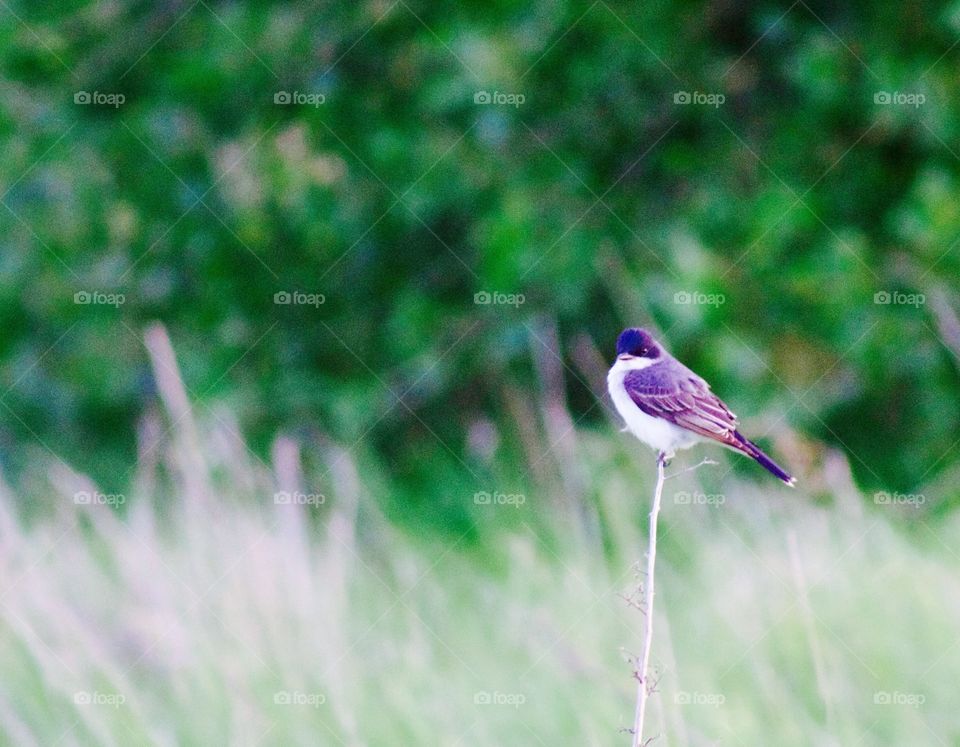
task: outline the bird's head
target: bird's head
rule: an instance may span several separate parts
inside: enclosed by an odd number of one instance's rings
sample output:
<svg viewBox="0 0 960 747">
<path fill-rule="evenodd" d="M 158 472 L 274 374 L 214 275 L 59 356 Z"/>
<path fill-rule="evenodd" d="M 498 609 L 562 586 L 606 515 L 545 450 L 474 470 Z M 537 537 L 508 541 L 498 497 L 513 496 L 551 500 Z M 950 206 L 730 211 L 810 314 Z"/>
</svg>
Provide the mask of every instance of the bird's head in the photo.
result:
<svg viewBox="0 0 960 747">
<path fill-rule="evenodd" d="M 641 328 L 627 328 L 619 336 L 617 342 L 617 360 L 631 360 L 637 358 L 656 359 L 662 354 L 663 350 L 653 338 L 649 332 Z"/>
</svg>

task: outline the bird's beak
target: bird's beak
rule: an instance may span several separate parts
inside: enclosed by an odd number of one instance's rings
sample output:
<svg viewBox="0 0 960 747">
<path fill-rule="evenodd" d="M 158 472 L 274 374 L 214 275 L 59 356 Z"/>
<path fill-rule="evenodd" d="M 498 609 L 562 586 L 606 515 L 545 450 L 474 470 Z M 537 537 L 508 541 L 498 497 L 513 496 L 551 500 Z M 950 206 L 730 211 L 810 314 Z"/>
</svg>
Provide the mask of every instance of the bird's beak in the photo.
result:
<svg viewBox="0 0 960 747">
<path fill-rule="evenodd" d="M 635 356 L 625 353 L 617 356 L 617 359 L 620 360 L 626 361 L 631 360 L 635 358 Z"/>
</svg>

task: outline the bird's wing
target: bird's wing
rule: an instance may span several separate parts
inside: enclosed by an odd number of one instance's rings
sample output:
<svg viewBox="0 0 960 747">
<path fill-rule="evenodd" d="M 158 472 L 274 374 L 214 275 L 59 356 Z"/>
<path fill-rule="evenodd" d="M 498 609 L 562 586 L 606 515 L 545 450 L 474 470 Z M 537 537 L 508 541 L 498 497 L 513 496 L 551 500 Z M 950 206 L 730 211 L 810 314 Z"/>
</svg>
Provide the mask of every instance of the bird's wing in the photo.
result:
<svg viewBox="0 0 960 747">
<path fill-rule="evenodd" d="M 735 448 L 742 448 L 742 443 L 736 429 L 738 422 L 736 415 L 711 391 L 709 385 L 701 378 L 677 362 L 666 361 L 649 367 L 627 373 L 624 379 L 624 386 L 634 403 L 646 414 L 666 420 L 680 427 Z"/>
</svg>

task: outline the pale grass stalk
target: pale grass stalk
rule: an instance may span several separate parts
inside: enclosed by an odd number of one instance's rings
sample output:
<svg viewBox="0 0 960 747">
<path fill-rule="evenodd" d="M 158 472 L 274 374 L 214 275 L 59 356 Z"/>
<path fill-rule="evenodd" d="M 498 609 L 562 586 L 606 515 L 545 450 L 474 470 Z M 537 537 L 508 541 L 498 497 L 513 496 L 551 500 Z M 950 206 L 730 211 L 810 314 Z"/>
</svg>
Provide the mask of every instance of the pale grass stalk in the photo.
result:
<svg viewBox="0 0 960 747">
<path fill-rule="evenodd" d="M 960 363 L 960 318 L 951 306 L 946 291 L 942 288 L 937 288 L 934 292 L 931 306 L 933 310 L 938 332 L 941 340 Z"/>
<path fill-rule="evenodd" d="M 633 730 L 633 747 L 639 747 L 644 744 L 642 735 L 647 701 L 650 694 L 647 673 L 652 645 L 654 608 L 655 578 L 654 574 L 656 555 L 657 525 L 665 476 L 664 472 L 666 456 L 662 451 L 657 458 L 658 476 L 651 510 L 649 516 L 649 543 L 646 566 L 646 577 L 643 587 L 643 607 L 645 618 L 645 630 L 643 647 L 639 665 L 636 675 L 638 682 L 637 700 Z"/>
<path fill-rule="evenodd" d="M 636 671 L 636 678 L 638 682 L 637 699 L 634 721 L 632 747 L 641 747 L 647 744 L 643 739 L 643 732 L 647 702 L 657 682 L 651 683 L 647 674 L 652 646 L 654 614 L 655 570 L 658 520 L 660 509 L 663 486 L 666 479 L 670 479 L 694 470 L 705 465 L 717 465 L 714 460 L 707 458 L 695 465 L 665 477 L 666 454 L 659 452 L 657 459 L 658 476 L 651 510 L 649 516 L 649 544 L 646 561 L 645 581 L 643 585 L 643 595 L 642 608 L 645 618 L 644 640 L 639 665 Z"/>
<path fill-rule="evenodd" d="M 192 411 L 186 389 L 167 330 L 161 323 L 153 323 L 144 331 L 144 339 L 158 391 L 170 418 L 169 432 L 175 435 L 176 448 L 174 456 L 180 477 L 192 503 L 202 501 L 212 492 L 206 480 L 208 472 L 204 459 L 205 449 L 201 448 L 201 439 Z"/>
<path fill-rule="evenodd" d="M 792 528 L 787 531 L 787 542 L 792 569 L 800 600 L 801 619 L 810 647 L 811 655 L 818 689 L 825 708 L 827 729 L 829 733 L 834 733 L 834 718 L 831 694 L 831 688 L 828 682 L 822 647 L 814 622 L 808 592 L 809 588 L 800 555 L 796 533 Z"/>
</svg>

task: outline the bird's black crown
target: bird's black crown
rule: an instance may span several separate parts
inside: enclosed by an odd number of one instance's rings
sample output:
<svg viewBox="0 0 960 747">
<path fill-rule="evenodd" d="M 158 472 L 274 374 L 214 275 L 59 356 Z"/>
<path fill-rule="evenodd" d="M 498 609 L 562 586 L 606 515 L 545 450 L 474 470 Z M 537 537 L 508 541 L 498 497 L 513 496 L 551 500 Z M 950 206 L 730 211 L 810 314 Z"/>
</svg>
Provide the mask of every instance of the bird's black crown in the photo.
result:
<svg viewBox="0 0 960 747">
<path fill-rule="evenodd" d="M 655 358 L 660 355 L 659 347 L 653 338 L 646 330 L 639 328 L 628 328 L 621 333 L 617 341 L 617 355 L 627 354 L 638 357 Z"/>
</svg>

